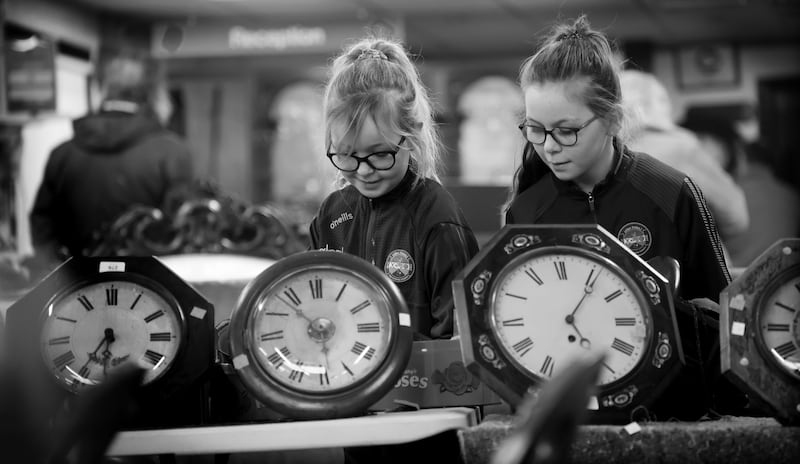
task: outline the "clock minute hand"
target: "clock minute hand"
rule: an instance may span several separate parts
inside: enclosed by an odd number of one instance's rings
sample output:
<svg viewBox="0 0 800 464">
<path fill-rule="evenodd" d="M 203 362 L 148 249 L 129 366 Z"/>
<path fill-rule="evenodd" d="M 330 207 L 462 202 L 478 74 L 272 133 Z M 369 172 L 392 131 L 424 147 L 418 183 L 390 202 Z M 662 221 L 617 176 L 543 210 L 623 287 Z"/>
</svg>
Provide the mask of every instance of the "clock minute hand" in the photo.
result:
<svg viewBox="0 0 800 464">
<path fill-rule="evenodd" d="M 300 317 L 301 317 L 311 323 L 312 321 L 309 317 L 304 314 L 303 310 L 302 310 L 291 304 L 280 296 L 276 297 L 285 304 L 291 309 Z"/>
<path fill-rule="evenodd" d="M 583 290 L 584 292 L 581 298 L 573 310 L 567 318 L 567 322 L 574 325 L 574 316 L 588 295 L 592 293 L 594 285 L 600 274 L 599 271 L 592 280 L 592 276 L 594 272 L 593 268 L 588 277 Z"/>
</svg>

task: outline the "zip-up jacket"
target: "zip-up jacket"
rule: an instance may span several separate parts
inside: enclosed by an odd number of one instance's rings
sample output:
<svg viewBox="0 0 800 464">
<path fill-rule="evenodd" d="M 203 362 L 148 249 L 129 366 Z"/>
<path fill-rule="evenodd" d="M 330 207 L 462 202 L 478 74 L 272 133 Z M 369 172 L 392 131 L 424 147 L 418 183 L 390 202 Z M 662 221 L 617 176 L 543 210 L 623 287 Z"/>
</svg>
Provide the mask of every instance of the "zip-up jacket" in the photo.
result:
<svg viewBox="0 0 800 464">
<path fill-rule="evenodd" d="M 162 207 L 170 192 L 190 183 L 192 179 L 192 159 L 188 146 L 175 134 L 162 127 L 152 110 L 145 108 L 133 113 L 118 111 L 102 111 L 74 120 L 74 137 L 54 149 L 49 157 L 30 217 L 33 242 L 38 254 L 54 254 L 59 247 L 66 247 L 71 255 L 81 255 L 95 243 L 96 235 L 103 232 L 108 225 L 134 205 Z"/>
<path fill-rule="evenodd" d="M 559 180 L 551 173 L 544 175 L 512 201 L 506 215 L 507 224 L 527 224 L 532 223 L 569 224 L 594 223 L 602 226 L 645 260 L 658 256 L 673 257 L 679 262 L 681 275 L 680 296 L 685 300 L 706 297 L 718 303 L 720 293 L 730 281 L 716 226 L 700 191 L 689 177 L 644 153 L 633 152 L 615 143 L 615 164 L 606 178 L 589 193 L 584 192 L 573 183 Z"/>
<path fill-rule="evenodd" d="M 435 180 L 418 178 L 410 169 L 399 185 L 390 192 L 378 198 L 371 199 L 363 196 L 351 184 L 333 193 L 325 199 L 310 226 L 311 248 L 335 250 L 356 255 L 367 260 L 383 271 L 399 288 L 407 304 L 411 317 L 412 328 L 418 337 L 447 338 L 453 334 L 452 280 L 478 251 L 477 240 L 452 196 Z"/>
</svg>

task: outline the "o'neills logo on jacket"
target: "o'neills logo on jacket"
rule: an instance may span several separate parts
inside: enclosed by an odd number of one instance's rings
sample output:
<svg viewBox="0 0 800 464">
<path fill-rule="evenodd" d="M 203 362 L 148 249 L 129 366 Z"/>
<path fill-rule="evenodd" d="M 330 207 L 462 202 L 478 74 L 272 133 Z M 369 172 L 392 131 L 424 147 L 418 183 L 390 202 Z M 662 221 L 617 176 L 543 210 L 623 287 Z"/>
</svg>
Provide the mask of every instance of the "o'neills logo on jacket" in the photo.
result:
<svg viewBox="0 0 800 464">
<path fill-rule="evenodd" d="M 331 222 L 329 227 L 332 230 L 347 221 L 353 220 L 354 217 L 352 213 L 348 212 L 343 212 L 339 217 Z"/>
</svg>

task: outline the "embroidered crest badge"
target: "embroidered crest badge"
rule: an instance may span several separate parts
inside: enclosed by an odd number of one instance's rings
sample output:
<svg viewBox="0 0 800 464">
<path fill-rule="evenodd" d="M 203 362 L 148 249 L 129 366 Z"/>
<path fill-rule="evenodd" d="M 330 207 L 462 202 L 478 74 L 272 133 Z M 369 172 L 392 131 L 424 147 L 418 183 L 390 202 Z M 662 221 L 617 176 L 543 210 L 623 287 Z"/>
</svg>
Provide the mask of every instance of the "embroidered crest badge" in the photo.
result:
<svg viewBox="0 0 800 464">
<path fill-rule="evenodd" d="M 389 253 L 384 266 L 384 273 L 394 281 L 399 283 L 407 281 L 413 276 L 415 269 L 415 264 L 413 259 L 407 251 L 402 249 L 396 249 Z"/>
<path fill-rule="evenodd" d="M 652 244 L 652 235 L 648 228 L 642 224 L 637 222 L 631 222 L 624 225 L 620 230 L 617 236 L 618 239 L 632 251 L 638 255 L 641 256 L 649 250 Z"/>
</svg>

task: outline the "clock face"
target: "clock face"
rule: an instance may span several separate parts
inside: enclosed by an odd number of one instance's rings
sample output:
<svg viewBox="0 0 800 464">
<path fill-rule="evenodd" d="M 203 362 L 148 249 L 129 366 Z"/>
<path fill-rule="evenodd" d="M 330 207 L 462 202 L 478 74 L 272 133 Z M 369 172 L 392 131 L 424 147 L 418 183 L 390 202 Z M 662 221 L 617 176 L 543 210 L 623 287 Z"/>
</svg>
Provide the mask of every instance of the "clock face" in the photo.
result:
<svg viewBox="0 0 800 464">
<path fill-rule="evenodd" d="M 79 284 L 55 297 L 48 306 L 40 335 L 40 345 L 45 364 L 62 387 L 74 390 L 100 383 L 121 364 L 132 360 L 146 369 L 144 384 L 150 383 L 162 376 L 174 363 L 183 340 L 183 319 L 175 301 L 154 282 L 142 278 L 124 279 L 111 279 Z"/>
<path fill-rule="evenodd" d="M 606 355 L 599 379 L 599 385 L 606 385 L 622 379 L 634 370 L 647 351 L 651 334 L 651 321 L 644 297 L 631 278 L 612 262 L 577 248 L 553 247 L 531 251 L 517 257 L 504 268 L 493 287 L 490 302 L 491 322 L 501 347 L 516 365 L 535 379 L 546 379 L 558 374 L 576 359 L 589 359 L 602 350 Z"/>
<path fill-rule="evenodd" d="M 410 355 L 412 337 L 408 312 L 398 288 L 378 269 L 363 259 L 342 253 L 326 251 L 310 251 L 289 256 L 277 262 L 253 280 L 244 290 L 232 315 L 229 333 L 233 365 L 243 384 L 259 401 L 292 418 L 328 418 L 355 414 L 365 410 L 389 391 L 406 366 Z"/>
<path fill-rule="evenodd" d="M 387 356 L 392 336 L 391 308 L 386 300 L 375 294 L 374 286 L 358 276 L 335 269 L 319 268 L 299 271 L 283 277 L 258 296 L 257 309 L 247 330 L 247 340 L 261 367 L 271 378 L 289 388 L 309 392 L 335 391 L 363 381 L 378 367 Z"/>
<path fill-rule="evenodd" d="M 601 423 L 626 423 L 637 408 L 651 406 L 685 363 L 678 336 L 672 290 L 667 279 L 656 270 L 655 265 L 669 270 L 671 261 L 647 263 L 601 226 L 593 224 L 521 224 L 504 226 L 476 255 L 453 282 L 459 338 L 465 365 L 513 407 L 519 407 L 528 395 L 578 362 L 592 363 L 602 358 L 595 396 L 590 399 L 591 421 Z"/>
<path fill-rule="evenodd" d="M 780 367 L 795 378 L 800 380 L 800 274 L 796 274 L 787 279 L 768 290 L 759 306 L 758 321 L 758 327 L 763 349 L 768 352 L 768 358 L 773 360 Z"/>
</svg>

